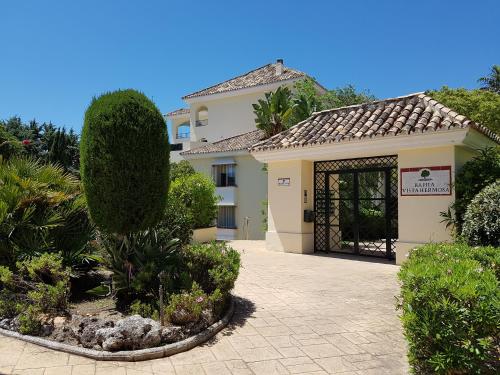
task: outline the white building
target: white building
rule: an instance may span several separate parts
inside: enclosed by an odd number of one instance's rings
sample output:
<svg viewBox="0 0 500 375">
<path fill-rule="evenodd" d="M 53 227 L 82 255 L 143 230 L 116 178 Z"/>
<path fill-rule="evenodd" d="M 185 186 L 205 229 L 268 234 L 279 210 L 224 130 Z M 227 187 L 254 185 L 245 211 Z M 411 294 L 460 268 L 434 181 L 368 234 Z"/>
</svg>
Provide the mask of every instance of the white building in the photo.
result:
<svg viewBox="0 0 500 375">
<path fill-rule="evenodd" d="M 273 91 L 284 84 L 292 89 L 295 82 L 306 77 L 305 73 L 284 66 L 282 59 L 273 64 L 269 64 L 223 82 L 187 95 L 182 98 L 190 107 L 167 113 L 167 119 L 171 120 L 172 141 L 171 161 L 177 162 L 183 159 L 188 160 L 196 170 L 213 177 L 217 187 L 217 192 L 222 198 L 219 204 L 218 227 L 218 239 L 265 239 L 265 230 L 262 221 L 264 217 L 262 213 L 264 203 L 267 199 L 267 173 L 264 169 L 264 165 L 253 158 L 248 151 L 249 147 L 263 139 L 263 133 L 256 128 L 252 104 L 263 98 L 265 93 Z M 325 89 L 318 85 L 318 91 L 322 93 Z"/>
</svg>

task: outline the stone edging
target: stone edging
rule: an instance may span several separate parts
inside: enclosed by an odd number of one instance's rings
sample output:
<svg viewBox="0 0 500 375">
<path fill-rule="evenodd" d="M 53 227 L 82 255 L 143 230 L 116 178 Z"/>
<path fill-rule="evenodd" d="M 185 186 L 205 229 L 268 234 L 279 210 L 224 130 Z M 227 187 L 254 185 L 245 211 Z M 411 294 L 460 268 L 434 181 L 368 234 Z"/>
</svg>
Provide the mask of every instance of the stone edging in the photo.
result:
<svg viewBox="0 0 500 375">
<path fill-rule="evenodd" d="M 229 308 L 225 315 L 218 321 L 203 331 L 193 336 L 175 343 L 169 344 L 159 347 L 137 350 L 113 352 L 94 350 L 57 342 L 39 337 L 19 334 L 20 333 L 0 328 L 0 334 L 51 349 L 82 356 L 101 361 L 125 361 L 130 362 L 156 359 L 169 356 L 189 350 L 213 337 L 228 324 L 234 313 L 234 299 L 231 300 Z"/>
</svg>

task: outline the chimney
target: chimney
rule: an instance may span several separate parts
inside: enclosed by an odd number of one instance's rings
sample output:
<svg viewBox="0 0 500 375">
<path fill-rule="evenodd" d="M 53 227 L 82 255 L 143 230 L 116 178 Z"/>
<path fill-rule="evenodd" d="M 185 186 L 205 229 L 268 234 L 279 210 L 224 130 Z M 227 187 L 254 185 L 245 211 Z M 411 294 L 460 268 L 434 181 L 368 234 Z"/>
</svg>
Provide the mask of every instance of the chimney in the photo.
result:
<svg viewBox="0 0 500 375">
<path fill-rule="evenodd" d="M 279 76 L 283 74 L 284 66 L 283 59 L 277 59 L 276 62 L 276 75 Z"/>
</svg>

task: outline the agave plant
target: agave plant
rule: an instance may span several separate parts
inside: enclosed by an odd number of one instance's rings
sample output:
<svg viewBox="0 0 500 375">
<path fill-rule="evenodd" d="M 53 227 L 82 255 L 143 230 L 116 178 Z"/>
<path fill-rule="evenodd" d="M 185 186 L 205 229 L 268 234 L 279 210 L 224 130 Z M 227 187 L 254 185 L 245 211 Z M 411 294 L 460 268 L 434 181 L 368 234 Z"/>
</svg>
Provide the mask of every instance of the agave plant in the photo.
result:
<svg viewBox="0 0 500 375">
<path fill-rule="evenodd" d="M 84 199 L 80 192 L 80 182 L 73 176 L 65 172 L 62 167 L 50 164 L 43 164 L 35 160 L 27 158 L 12 158 L 7 161 L 1 161 L 0 170 L 0 263 L 13 267 L 17 261 L 39 255 L 46 252 L 60 252 L 65 266 L 69 266 L 76 270 L 83 264 L 95 260 L 93 255 L 88 254 L 88 243 L 94 236 L 94 226 L 89 220 Z"/>
<path fill-rule="evenodd" d="M 158 229 L 152 229 L 133 233 L 124 236 L 101 234 L 101 239 L 105 254 L 105 259 L 109 268 L 113 271 L 113 282 L 118 302 L 118 307 L 125 307 L 135 299 L 148 300 L 157 300 L 159 296 L 159 286 L 161 282 L 167 291 L 172 289 L 177 277 L 179 240 L 172 238 L 171 234 Z"/>
</svg>

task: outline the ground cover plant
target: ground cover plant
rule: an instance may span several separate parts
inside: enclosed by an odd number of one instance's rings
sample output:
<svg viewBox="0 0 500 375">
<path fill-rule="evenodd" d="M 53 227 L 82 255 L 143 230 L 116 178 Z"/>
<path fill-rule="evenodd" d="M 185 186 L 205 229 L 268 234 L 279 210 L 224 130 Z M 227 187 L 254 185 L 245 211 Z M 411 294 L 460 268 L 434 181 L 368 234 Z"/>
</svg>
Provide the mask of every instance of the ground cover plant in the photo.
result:
<svg viewBox="0 0 500 375">
<path fill-rule="evenodd" d="M 401 288 L 398 307 L 402 312 L 402 320 L 405 336 L 408 342 L 408 359 L 413 372 L 418 374 L 495 374 L 500 370 L 498 356 L 500 349 L 500 299 L 499 278 L 500 252 L 498 248 L 490 247 L 471 247 L 465 244 L 428 244 L 411 252 L 408 260 L 403 264 L 399 273 Z"/>
</svg>

